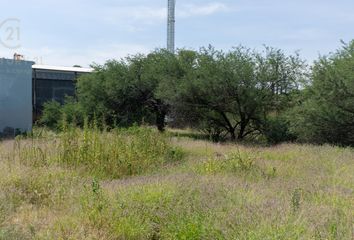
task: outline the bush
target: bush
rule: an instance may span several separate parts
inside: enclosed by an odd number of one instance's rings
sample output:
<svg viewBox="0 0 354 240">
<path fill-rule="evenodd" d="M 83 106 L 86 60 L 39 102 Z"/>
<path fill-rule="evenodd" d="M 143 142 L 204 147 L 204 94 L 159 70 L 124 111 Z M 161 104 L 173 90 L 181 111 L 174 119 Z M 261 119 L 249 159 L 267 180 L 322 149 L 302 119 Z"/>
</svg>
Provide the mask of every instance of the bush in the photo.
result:
<svg viewBox="0 0 354 240">
<path fill-rule="evenodd" d="M 41 119 L 40 119 L 39 123 L 42 125 L 44 125 L 52 129 L 57 129 L 58 127 L 59 119 L 61 119 L 62 115 L 61 109 L 61 105 L 59 102 L 53 101 L 51 101 L 44 104 L 44 108 Z"/>
<path fill-rule="evenodd" d="M 289 125 L 287 121 L 284 117 L 277 117 L 269 119 L 268 119 L 265 125 L 264 134 L 269 144 L 277 144 L 283 142 L 287 142 L 296 140 L 296 136 L 290 132 L 289 127 Z"/>
<path fill-rule="evenodd" d="M 39 122 L 39 124 L 43 125 L 51 129 L 55 130 L 59 130 L 62 121 L 64 120 L 75 126 L 83 126 L 85 115 L 80 104 L 70 97 L 67 97 L 63 106 L 58 102 L 52 101 L 45 103 L 44 106 L 43 114 Z"/>
<path fill-rule="evenodd" d="M 198 166 L 197 171 L 201 173 L 211 174 L 230 173 L 244 173 L 248 174 L 251 173 L 255 173 L 260 169 L 256 164 L 254 156 L 246 152 L 235 151 L 228 155 L 222 156 L 218 156 L 210 158 L 207 161 L 203 162 L 201 166 Z"/>
<path fill-rule="evenodd" d="M 66 121 L 67 121 L 73 125 L 76 126 L 83 126 L 85 118 L 85 114 L 83 110 L 81 105 L 72 98 L 68 98 L 65 100 L 65 104 L 62 106 L 61 111 L 62 116 L 61 117 L 62 119 L 65 115 Z"/>
</svg>

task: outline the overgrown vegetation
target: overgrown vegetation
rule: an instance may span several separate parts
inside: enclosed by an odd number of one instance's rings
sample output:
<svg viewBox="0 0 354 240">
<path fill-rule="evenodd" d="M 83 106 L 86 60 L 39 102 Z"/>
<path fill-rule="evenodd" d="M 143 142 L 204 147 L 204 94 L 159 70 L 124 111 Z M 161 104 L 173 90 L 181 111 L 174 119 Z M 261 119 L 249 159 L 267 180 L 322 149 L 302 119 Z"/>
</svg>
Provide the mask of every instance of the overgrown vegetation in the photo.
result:
<svg viewBox="0 0 354 240">
<path fill-rule="evenodd" d="M 95 119 L 103 120 L 109 127 L 128 127 L 135 124 L 142 125 L 147 124 L 156 126 L 159 131 L 164 131 L 167 124 L 173 127 L 195 129 L 207 135 L 209 139 L 216 142 L 225 140 L 267 142 L 273 144 L 293 141 L 347 145 L 354 145 L 353 121 L 354 95 L 353 78 L 354 40 L 335 53 L 322 57 L 309 69 L 306 63 L 300 58 L 299 54 L 289 55 L 278 49 L 267 47 L 262 51 L 256 51 L 240 46 L 226 52 L 217 50 L 212 47 L 202 48 L 198 51 L 179 50 L 175 55 L 161 49 L 146 55 L 137 54 L 118 61 L 109 61 L 102 66 L 95 66 L 96 72 L 82 76 L 77 83 L 77 98 L 67 100 L 63 107 L 54 102 L 46 104 L 41 123 L 54 129 L 59 126 L 60 116 L 65 115 L 69 122 L 82 127 L 86 116 L 91 123 Z"/>
<path fill-rule="evenodd" d="M 352 149 L 327 146 L 293 145 L 280 145 L 268 148 L 230 144 L 214 144 L 204 140 L 195 140 L 184 137 L 171 138 L 152 129 L 135 127 L 125 130 L 99 131 L 95 125 L 89 126 L 86 122 L 83 129 L 64 127 L 59 134 L 41 129 L 35 130 L 31 138 L 19 138 L 15 141 L 0 142 L 0 239 L 108 239 L 342 239 L 352 239 L 354 186 L 354 153 Z"/>
<path fill-rule="evenodd" d="M 286 56 L 281 50 L 266 48 L 264 52 L 259 53 L 244 47 L 238 47 L 228 52 L 217 51 L 213 47 L 201 49 L 193 58 L 189 60 L 190 66 L 185 77 L 175 83 L 175 88 L 169 87 L 165 90 L 166 96 L 179 113 L 186 113 L 179 116 L 186 119 L 191 119 L 190 123 L 200 129 L 208 131 L 215 141 L 227 136 L 232 140 L 242 140 L 248 137 L 255 137 L 264 133 L 264 127 L 267 123 L 270 115 L 278 112 L 288 107 L 288 102 L 294 92 L 305 83 L 305 65 L 298 56 Z"/>
<path fill-rule="evenodd" d="M 354 61 L 354 40 L 349 44 L 344 44 L 343 48 L 332 54 L 322 57 L 314 64 L 312 76 L 313 82 L 312 86 L 305 90 L 303 96 L 302 103 L 297 106 L 293 111 L 291 115 L 294 119 L 292 122 L 293 129 L 299 139 L 316 143 L 326 143 L 346 145 L 354 145 L 354 71 L 353 67 Z"/>
<path fill-rule="evenodd" d="M 141 174 L 162 166 L 167 163 L 179 160 L 184 156 L 181 149 L 171 146 L 170 141 L 166 135 L 163 135 L 149 128 L 132 127 L 127 129 L 116 129 L 109 132 L 105 130 L 102 131 L 95 126 L 89 126 L 87 121 L 82 129 L 65 124 L 62 126 L 62 130 L 55 139 L 55 142 L 49 146 L 42 143 L 40 139 L 36 140 L 30 144 L 21 144 L 21 139 L 16 141 L 14 150 L 18 155 L 18 161 L 22 164 L 36 167 L 52 165 L 80 168 L 92 175 L 103 178 L 119 178 Z"/>
<path fill-rule="evenodd" d="M 42 116 L 33 132 L 19 136 L 14 140 L 0 141 L 0 240 L 27 239 L 43 240 L 52 239 L 151 239 L 211 240 L 218 239 L 304 239 L 349 240 L 354 238 L 354 149 L 354 87 L 354 40 L 332 54 L 320 57 L 310 68 L 297 52 L 290 56 L 281 50 L 267 47 L 259 51 L 240 46 L 227 51 L 217 50 L 211 46 L 195 51 L 182 49 L 173 54 L 165 50 L 158 50 L 146 55 L 139 54 L 119 60 L 109 60 L 103 66 L 95 65 L 94 73 L 82 75 L 78 80 L 76 97 L 68 98 L 63 105 L 53 101 L 45 104 Z M 6 129 L 0 138 L 16 135 L 18 130 Z"/>
</svg>

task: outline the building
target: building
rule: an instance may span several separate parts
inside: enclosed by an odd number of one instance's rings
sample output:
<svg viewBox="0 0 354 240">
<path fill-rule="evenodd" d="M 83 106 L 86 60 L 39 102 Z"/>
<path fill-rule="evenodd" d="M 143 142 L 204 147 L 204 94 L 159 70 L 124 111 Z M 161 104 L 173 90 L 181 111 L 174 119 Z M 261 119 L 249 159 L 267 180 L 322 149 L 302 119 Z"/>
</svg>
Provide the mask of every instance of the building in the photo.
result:
<svg viewBox="0 0 354 240">
<path fill-rule="evenodd" d="M 33 76 L 32 80 L 33 86 L 33 119 L 36 120 L 41 115 L 43 108 L 44 103 L 54 100 L 62 104 L 64 103 L 66 96 L 75 96 L 75 87 L 76 81 L 81 74 L 86 74 L 92 72 L 92 69 L 88 68 L 72 67 L 61 67 L 41 65 L 32 65 L 33 72 Z"/>
<path fill-rule="evenodd" d="M 14 60 L 4 59 L 0 59 L 0 136 L 5 135 L 14 135 L 18 132 L 31 131 L 33 123 L 42 112 L 44 103 L 53 100 L 63 103 L 66 96 L 75 96 L 75 85 L 77 78 L 83 74 L 91 73 L 94 69 L 75 67 L 60 67 L 41 65 L 36 65 L 32 62 L 14 58 Z"/>
<path fill-rule="evenodd" d="M 16 131 L 29 131 L 32 127 L 32 66 L 35 62 L 0 59 L 0 135 L 14 135 Z"/>
</svg>

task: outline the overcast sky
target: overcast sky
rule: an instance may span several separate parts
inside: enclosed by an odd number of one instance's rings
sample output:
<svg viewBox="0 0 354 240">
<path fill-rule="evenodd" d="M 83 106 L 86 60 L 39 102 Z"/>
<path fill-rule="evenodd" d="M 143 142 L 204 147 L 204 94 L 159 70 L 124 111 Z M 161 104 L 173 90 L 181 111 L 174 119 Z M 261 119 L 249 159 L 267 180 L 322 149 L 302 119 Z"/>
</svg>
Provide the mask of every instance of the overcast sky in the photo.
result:
<svg viewBox="0 0 354 240">
<path fill-rule="evenodd" d="M 23 53 L 28 60 L 36 60 L 40 63 L 54 65 L 71 66 L 75 64 L 87 66 L 93 62 L 104 63 L 107 59 L 118 58 L 139 52 L 145 53 L 157 48 L 165 47 L 166 43 L 167 0 L 20 0 L 0 0 L 0 57 L 11 58 L 14 52 Z M 212 45 L 221 49 L 229 49 L 240 44 L 253 48 L 261 48 L 263 44 L 283 49 L 289 53 L 299 50 L 303 58 L 307 59 L 310 63 L 321 54 L 326 54 L 336 49 L 341 45 L 340 40 L 349 41 L 354 38 L 354 0 L 177 0 L 176 47 L 181 48 L 197 49 L 202 46 Z"/>
</svg>

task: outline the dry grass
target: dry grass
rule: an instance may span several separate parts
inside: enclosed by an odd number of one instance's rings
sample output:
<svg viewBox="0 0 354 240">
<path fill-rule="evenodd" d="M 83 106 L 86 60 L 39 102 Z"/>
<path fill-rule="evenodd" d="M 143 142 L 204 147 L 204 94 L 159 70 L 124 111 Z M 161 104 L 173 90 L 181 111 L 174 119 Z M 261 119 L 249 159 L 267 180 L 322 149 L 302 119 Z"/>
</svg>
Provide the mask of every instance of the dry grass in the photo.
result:
<svg viewBox="0 0 354 240">
<path fill-rule="evenodd" d="M 21 151 L 15 151 L 19 146 L 32 145 L 32 140 L 24 140 L 20 142 L 0 142 L 0 239 L 341 239 L 354 239 L 354 150 L 349 148 L 287 144 L 271 147 L 244 146 L 233 144 L 216 144 L 184 138 L 173 138 L 173 144 L 185 150 L 186 156 L 183 161 L 159 165 L 152 171 L 143 172 L 139 175 L 112 180 L 99 180 L 75 166 L 55 164 L 45 161 L 46 164 L 26 164 L 20 160 Z M 51 147 L 59 141 L 54 137 L 46 141 L 47 137 L 35 141 L 36 146 L 46 150 L 46 159 L 55 154 Z"/>
</svg>

